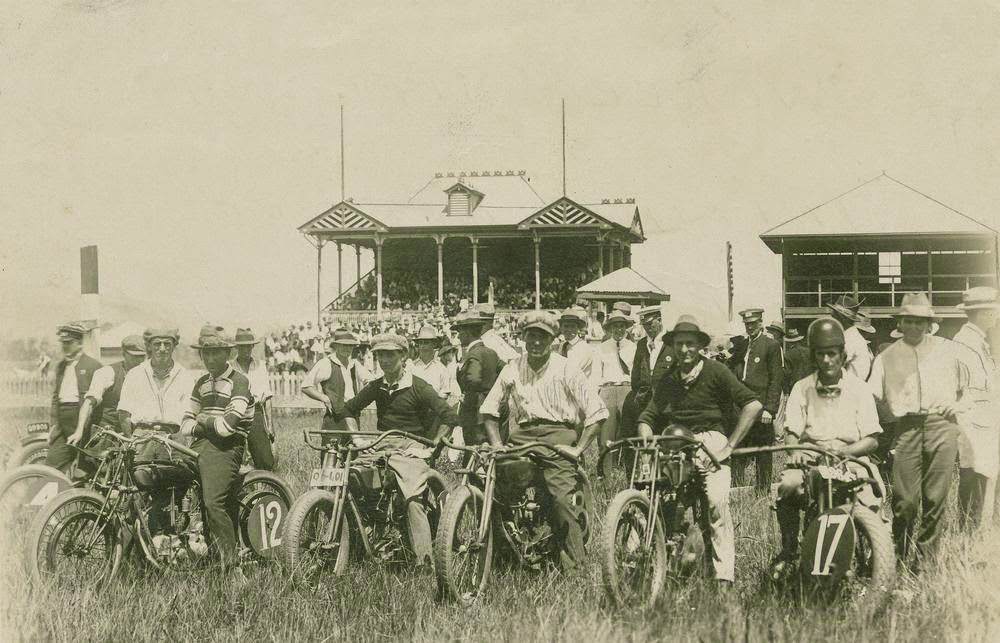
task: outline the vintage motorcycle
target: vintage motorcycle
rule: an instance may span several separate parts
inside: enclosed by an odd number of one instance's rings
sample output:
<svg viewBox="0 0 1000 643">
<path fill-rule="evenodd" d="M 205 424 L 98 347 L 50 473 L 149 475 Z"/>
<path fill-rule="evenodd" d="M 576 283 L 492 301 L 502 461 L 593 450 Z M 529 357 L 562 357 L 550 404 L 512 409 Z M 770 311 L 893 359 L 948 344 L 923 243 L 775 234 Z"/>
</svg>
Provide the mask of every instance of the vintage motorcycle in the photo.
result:
<svg viewBox="0 0 1000 643">
<path fill-rule="evenodd" d="M 115 579 L 127 554 L 134 551 L 156 571 L 189 571 L 209 563 L 213 557 L 208 544 L 195 451 L 160 433 L 129 437 L 106 429 L 99 435 L 109 447 L 101 451 L 81 449 L 82 453 L 100 463 L 87 488 L 72 488 L 57 495 L 42 507 L 30 526 L 25 549 L 30 574 L 36 581 L 55 580 L 63 584 L 97 588 Z M 244 543 L 252 543 L 252 516 L 273 502 L 285 503 L 280 487 L 271 483 L 244 479 L 239 498 L 238 530 Z M 151 441 L 164 447 L 168 458 L 136 462 L 136 455 Z M 280 523 L 274 523 L 265 508 L 267 541 L 273 543 Z M 154 494 L 161 498 L 157 533 L 151 528 L 150 516 L 155 510 Z M 251 554 L 264 557 L 264 549 Z M 190 459 L 174 457 L 175 452 Z"/>
<path fill-rule="evenodd" d="M 796 445 L 734 449 L 733 456 L 780 451 L 804 451 L 818 455 L 816 462 L 797 465 L 805 472 L 806 494 L 799 563 L 787 567 L 777 566 L 769 571 L 770 580 L 780 582 L 797 579 L 808 589 L 826 594 L 833 591 L 854 587 L 859 595 L 885 592 L 892 584 L 896 575 L 896 560 L 890 525 L 879 515 L 859 501 L 859 492 L 869 485 L 877 498 L 884 498 L 887 493 L 875 474 L 877 464 L 831 452 L 817 446 L 800 444 Z M 849 462 L 855 464 L 855 468 L 848 467 Z"/>
<path fill-rule="evenodd" d="M 603 584 L 608 597 L 617 606 L 652 605 L 659 599 L 669 579 L 675 580 L 696 570 L 699 562 L 706 565 L 703 554 L 705 546 L 697 537 L 700 530 L 702 539 L 708 538 L 708 510 L 705 492 L 705 470 L 695 462 L 699 450 L 715 468 L 719 466 L 718 461 L 687 428 L 674 424 L 662 435 L 646 439 L 636 437 L 610 442 L 601 454 L 600 460 L 624 449 L 634 454 L 628 488 L 617 493 L 608 507 L 601 536 L 601 561 Z"/>
<path fill-rule="evenodd" d="M 429 447 L 436 447 L 435 443 L 418 435 L 396 430 L 379 432 L 328 430 L 303 431 L 305 444 L 320 453 L 320 467 L 313 470 L 309 490 L 300 496 L 292 506 L 282 535 L 284 559 L 296 579 L 309 583 L 317 582 L 324 571 L 340 574 L 346 570 L 352 556 L 372 558 L 391 565 L 406 565 L 412 560 L 405 499 L 389 466 L 389 454 L 377 452 L 377 448 L 390 438 L 405 438 Z M 432 468 L 426 478 L 427 487 L 423 501 L 433 533 L 438 521 L 440 500 L 446 492 L 448 482 Z M 309 435 L 327 435 L 336 439 L 328 445 L 314 444 Z M 374 439 L 366 444 L 355 444 L 353 438 Z M 428 459 L 432 463 L 438 452 L 438 448 Z"/>
<path fill-rule="evenodd" d="M 19 447 L 10 454 L 7 461 L 9 467 L 33 464 L 45 464 L 48 452 L 48 437 L 50 426 L 48 422 L 34 422 L 18 428 L 19 440 Z"/>
<path fill-rule="evenodd" d="M 487 589 L 495 559 L 502 554 L 519 565 L 538 570 L 555 562 L 557 554 L 547 518 L 553 501 L 545 489 L 537 463 L 560 457 L 576 465 L 580 491 L 578 500 L 584 507 L 585 520 L 589 520 L 591 500 L 589 479 L 575 458 L 559 451 L 549 444 L 534 442 L 514 447 L 509 446 L 498 449 L 487 444 L 472 446 L 457 445 L 443 439 L 444 446 L 468 453 L 464 468 L 455 470 L 462 476 L 461 484 L 447 495 L 435 541 L 435 569 L 441 594 L 467 606 L 475 603 Z M 584 524 L 584 538 L 589 537 L 589 524 Z"/>
</svg>

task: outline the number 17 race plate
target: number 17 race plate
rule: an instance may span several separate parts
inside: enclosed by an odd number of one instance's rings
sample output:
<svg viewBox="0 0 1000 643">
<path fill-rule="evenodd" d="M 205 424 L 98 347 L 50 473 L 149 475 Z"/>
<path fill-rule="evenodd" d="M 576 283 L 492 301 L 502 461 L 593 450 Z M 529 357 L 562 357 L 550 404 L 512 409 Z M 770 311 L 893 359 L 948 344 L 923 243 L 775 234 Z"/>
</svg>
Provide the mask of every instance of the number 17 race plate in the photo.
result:
<svg viewBox="0 0 1000 643">
<path fill-rule="evenodd" d="M 310 482 L 310 487 L 340 487 L 346 484 L 348 476 L 348 470 L 344 468 L 324 468 L 313 470 Z"/>
</svg>

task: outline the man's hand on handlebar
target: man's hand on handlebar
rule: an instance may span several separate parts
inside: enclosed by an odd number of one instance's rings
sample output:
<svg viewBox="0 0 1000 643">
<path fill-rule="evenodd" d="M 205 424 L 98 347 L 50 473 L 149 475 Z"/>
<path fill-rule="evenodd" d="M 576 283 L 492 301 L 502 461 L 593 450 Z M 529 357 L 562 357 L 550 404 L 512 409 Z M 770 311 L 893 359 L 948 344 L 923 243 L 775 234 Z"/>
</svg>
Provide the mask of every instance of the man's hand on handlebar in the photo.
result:
<svg viewBox="0 0 1000 643">
<path fill-rule="evenodd" d="M 573 459 L 579 459 L 581 452 L 581 448 L 578 446 L 562 445 L 553 445 L 553 448 L 557 451 Z"/>
<path fill-rule="evenodd" d="M 83 432 L 77 432 L 75 431 L 72 435 L 67 438 L 67 444 L 71 446 L 77 446 L 83 439 Z"/>
<path fill-rule="evenodd" d="M 799 450 L 795 450 L 788 452 L 787 460 L 787 464 L 791 466 L 800 466 L 808 464 L 812 455 L 809 451 Z"/>
</svg>

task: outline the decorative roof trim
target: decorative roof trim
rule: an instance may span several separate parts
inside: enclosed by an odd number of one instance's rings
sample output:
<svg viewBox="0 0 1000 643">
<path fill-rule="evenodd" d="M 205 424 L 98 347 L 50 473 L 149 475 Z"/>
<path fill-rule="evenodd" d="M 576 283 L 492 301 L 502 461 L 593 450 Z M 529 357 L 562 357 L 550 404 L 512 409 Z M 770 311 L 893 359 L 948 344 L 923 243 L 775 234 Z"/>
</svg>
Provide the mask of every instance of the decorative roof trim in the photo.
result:
<svg viewBox="0 0 1000 643">
<path fill-rule="evenodd" d="M 540 227 L 553 226 L 579 226 L 612 227 L 621 228 L 622 226 L 611 222 L 569 198 L 564 196 L 536 212 L 519 224 L 519 226 L 536 226 Z"/>
<path fill-rule="evenodd" d="M 373 231 L 386 230 L 387 226 L 364 212 L 352 204 L 346 201 L 341 201 L 297 229 L 305 233 L 325 231 Z"/>
</svg>

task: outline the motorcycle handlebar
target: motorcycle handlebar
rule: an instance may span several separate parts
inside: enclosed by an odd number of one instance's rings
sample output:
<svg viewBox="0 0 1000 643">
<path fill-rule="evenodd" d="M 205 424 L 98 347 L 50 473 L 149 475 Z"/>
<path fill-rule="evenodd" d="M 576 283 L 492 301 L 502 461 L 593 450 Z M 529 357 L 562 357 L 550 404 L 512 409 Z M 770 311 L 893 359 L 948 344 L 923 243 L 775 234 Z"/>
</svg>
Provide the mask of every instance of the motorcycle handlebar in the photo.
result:
<svg viewBox="0 0 1000 643">
<path fill-rule="evenodd" d="M 440 441 L 446 447 L 483 456 L 483 452 L 488 453 L 499 459 L 519 456 L 539 447 L 547 449 L 557 456 L 562 458 L 574 464 L 578 463 L 579 458 L 556 449 L 555 445 L 541 442 L 533 442 L 511 447 L 506 445 L 499 447 L 495 447 L 487 443 L 472 446 L 466 445 L 456 445 L 446 438 L 442 437 Z"/>
<path fill-rule="evenodd" d="M 683 446 L 695 447 L 700 449 L 709 459 L 716 468 L 722 467 L 719 460 L 704 444 L 696 439 L 679 436 L 653 436 L 648 438 L 632 437 L 610 442 L 601 452 L 597 466 L 599 471 L 603 470 L 603 460 L 611 453 L 627 446 L 651 448 L 655 448 L 660 442 L 684 442 Z"/>
</svg>

